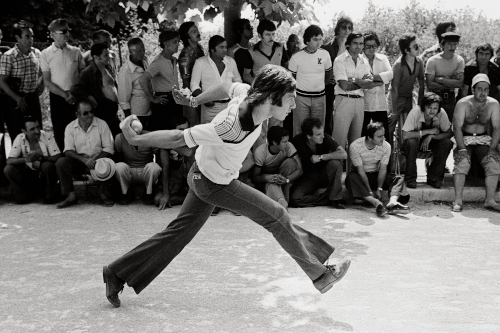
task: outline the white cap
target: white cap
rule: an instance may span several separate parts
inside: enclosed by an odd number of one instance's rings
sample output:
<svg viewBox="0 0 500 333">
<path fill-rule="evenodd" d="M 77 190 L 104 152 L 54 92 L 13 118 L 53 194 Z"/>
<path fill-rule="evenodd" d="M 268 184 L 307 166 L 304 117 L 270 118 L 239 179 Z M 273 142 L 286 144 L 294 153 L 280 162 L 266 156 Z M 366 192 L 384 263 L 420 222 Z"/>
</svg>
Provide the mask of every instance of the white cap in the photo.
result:
<svg viewBox="0 0 500 333">
<path fill-rule="evenodd" d="M 490 85 L 491 85 L 490 81 L 487 75 L 482 73 L 478 73 L 480 74 L 475 75 L 473 79 L 472 78 L 472 83 L 471 87 L 473 88 L 477 83 L 482 82 L 486 82 Z"/>
</svg>

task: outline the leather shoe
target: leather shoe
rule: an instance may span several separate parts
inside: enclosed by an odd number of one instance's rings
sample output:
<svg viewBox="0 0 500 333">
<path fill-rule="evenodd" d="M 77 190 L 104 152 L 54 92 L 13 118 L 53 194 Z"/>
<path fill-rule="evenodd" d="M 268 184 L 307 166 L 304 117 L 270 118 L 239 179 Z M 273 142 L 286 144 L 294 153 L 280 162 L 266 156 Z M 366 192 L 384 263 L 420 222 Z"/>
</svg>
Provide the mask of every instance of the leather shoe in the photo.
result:
<svg viewBox="0 0 500 333">
<path fill-rule="evenodd" d="M 376 208 L 376 215 L 379 217 L 384 217 L 388 212 L 387 208 L 382 204 L 379 204 Z"/>
<path fill-rule="evenodd" d="M 413 189 L 417 188 L 417 182 L 415 181 L 410 181 L 406 183 L 406 187 L 408 188 L 412 188 Z"/>
<path fill-rule="evenodd" d="M 71 200 L 70 201 L 67 197 L 66 199 L 58 204 L 56 205 L 57 209 L 60 209 L 72 206 L 77 204 L 78 200 L 77 199 Z"/>
<path fill-rule="evenodd" d="M 428 180 L 427 179 L 427 184 L 434 188 L 438 189 L 442 187 L 442 183 L 440 181 Z"/>
<path fill-rule="evenodd" d="M 122 292 L 124 287 L 124 282 L 115 274 L 111 270 L 108 266 L 103 266 L 103 279 L 106 286 L 106 296 L 109 302 L 116 308 L 120 307 L 121 303 L 119 298 L 118 293 Z"/>
<path fill-rule="evenodd" d="M 331 206 L 336 209 L 345 209 L 345 206 L 343 202 L 342 201 L 344 200 L 335 200 L 331 202 Z"/>
<path fill-rule="evenodd" d="M 351 261 L 350 257 L 346 257 L 336 264 L 332 265 L 326 265 L 327 271 L 317 279 L 313 281 L 313 284 L 322 294 L 326 292 L 331 289 L 334 284 L 341 280 L 346 273 L 350 265 Z"/>
<path fill-rule="evenodd" d="M 114 203 L 109 196 L 105 194 L 101 194 L 100 197 L 102 205 L 106 207 L 110 207 L 114 205 Z"/>
</svg>

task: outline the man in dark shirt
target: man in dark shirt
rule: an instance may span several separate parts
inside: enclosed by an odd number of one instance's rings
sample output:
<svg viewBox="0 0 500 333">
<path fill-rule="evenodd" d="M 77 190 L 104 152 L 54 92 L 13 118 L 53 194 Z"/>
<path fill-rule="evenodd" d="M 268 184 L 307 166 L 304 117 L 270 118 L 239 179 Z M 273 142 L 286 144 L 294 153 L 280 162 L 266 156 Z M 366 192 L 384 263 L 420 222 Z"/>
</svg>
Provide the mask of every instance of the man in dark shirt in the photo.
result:
<svg viewBox="0 0 500 333">
<path fill-rule="evenodd" d="M 491 86 L 489 92 L 489 96 L 495 98 L 498 102 L 500 99 L 500 67 L 494 62 L 490 61 L 494 54 L 493 47 L 488 43 L 476 47 L 475 53 L 476 59 L 466 64 L 464 71 L 464 84 L 461 91 L 461 98 L 472 94 L 471 85 L 473 77 L 480 73 L 486 74 L 491 82 Z"/>
<path fill-rule="evenodd" d="M 343 169 L 342 160 L 347 159 L 347 154 L 344 149 L 335 142 L 329 134 L 324 134 L 322 122 L 317 118 L 306 118 L 303 122 L 301 128 L 302 132 L 293 138 L 293 143 L 297 150 L 302 162 L 304 172 L 302 177 L 298 180 L 292 189 L 290 200 L 292 205 L 303 207 L 320 206 L 329 204 L 336 209 L 344 209 L 345 202 L 342 198 L 342 187 L 341 180 Z M 317 190 L 324 187 L 325 184 L 328 184 L 326 191 L 317 195 Z"/>
</svg>

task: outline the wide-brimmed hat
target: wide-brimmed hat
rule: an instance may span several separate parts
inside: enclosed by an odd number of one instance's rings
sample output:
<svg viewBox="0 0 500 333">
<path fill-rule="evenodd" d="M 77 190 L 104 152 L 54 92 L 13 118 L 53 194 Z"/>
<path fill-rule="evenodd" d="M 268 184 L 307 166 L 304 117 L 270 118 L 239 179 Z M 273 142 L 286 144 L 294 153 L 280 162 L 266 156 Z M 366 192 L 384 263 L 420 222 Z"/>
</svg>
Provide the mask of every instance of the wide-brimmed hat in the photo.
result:
<svg viewBox="0 0 500 333">
<path fill-rule="evenodd" d="M 101 158 L 96 161 L 95 168 L 90 171 L 92 178 L 99 181 L 105 181 L 109 179 L 114 176 L 116 167 L 114 161 L 109 158 Z"/>
</svg>

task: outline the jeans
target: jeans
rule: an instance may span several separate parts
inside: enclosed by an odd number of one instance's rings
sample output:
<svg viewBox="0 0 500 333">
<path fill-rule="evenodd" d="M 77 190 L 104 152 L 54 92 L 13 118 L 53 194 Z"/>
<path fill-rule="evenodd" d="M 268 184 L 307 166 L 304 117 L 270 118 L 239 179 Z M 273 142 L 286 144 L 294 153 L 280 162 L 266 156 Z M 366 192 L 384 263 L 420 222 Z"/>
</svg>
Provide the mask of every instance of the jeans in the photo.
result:
<svg viewBox="0 0 500 333">
<path fill-rule="evenodd" d="M 188 175 L 188 181 L 190 188 L 178 216 L 166 228 L 110 264 L 109 268 L 138 293 L 153 281 L 194 237 L 208 219 L 215 206 L 219 206 L 242 215 L 246 216 L 269 231 L 283 248 L 301 267 L 311 280 L 315 280 L 325 272 L 326 268 L 323 264 L 334 251 L 333 247 L 320 238 L 292 223 L 291 218 L 286 209 L 259 191 L 244 184 L 237 180 L 233 180 L 227 185 L 216 184 L 207 179 L 199 170 L 195 162 Z"/>
<path fill-rule="evenodd" d="M 443 182 L 444 176 L 444 171 L 446 164 L 447 157 L 448 157 L 453 146 L 453 143 L 450 139 L 446 138 L 441 140 L 432 140 L 429 145 L 429 149 L 433 152 L 433 159 L 431 164 L 427 170 L 427 181 Z M 419 150 L 420 150 L 421 140 L 414 138 L 405 141 L 403 146 L 406 159 L 405 180 L 407 182 L 416 181 L 417 177 L 417 170 L 416 161 Z"/>
<path fill-rule="evenodd" d="M 326 103 L 325 102 L 325 96 L 313 97 L 308 97 L 297 95 L 296 100 L 296 107 L 293 111 L 293 137 L 301 133 L 301 127 L 302 123 L 306 118 L 311 117 L 317 118 L 321 120 L 322 124 L 324 124 L 325 118 Z"/>
</svg>

